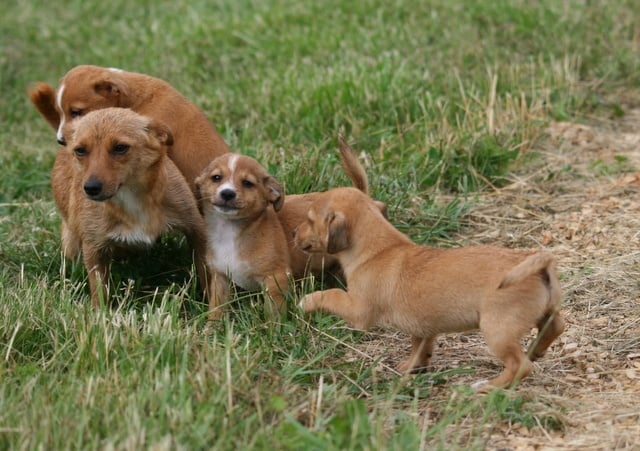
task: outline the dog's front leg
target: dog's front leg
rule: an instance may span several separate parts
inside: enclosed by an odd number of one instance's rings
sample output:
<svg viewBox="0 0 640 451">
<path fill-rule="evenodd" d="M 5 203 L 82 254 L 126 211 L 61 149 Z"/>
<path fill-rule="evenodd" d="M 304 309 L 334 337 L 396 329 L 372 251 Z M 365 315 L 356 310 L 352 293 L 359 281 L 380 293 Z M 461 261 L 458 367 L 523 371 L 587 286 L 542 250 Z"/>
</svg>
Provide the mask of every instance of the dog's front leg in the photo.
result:
<svg viewBox="0 0 640 451">
<path fill-rule="evenodd" d="M 98 309 L 101 303 L 106 303 L 108 299 L 109 293 L 108 284 L 110 256 L 106 254 L 104 250 L 97 250 L 83 242 L 83 259 L 88 275 L 92 304 L 94 309 Z"/>
<path fill-rule="evenodd" d="M 371 325 L 367 314 L 368 310 L 366 303 L 361 298 L 352 296 L 347 292 L 341 289 L 330 289 L 328 290 L 318 291 L 305 295 L 299 303 L 299 307 L 306 312 L 311 312 L 319 310 L 334 314 L 340 317 L 358 329 L 367 330 Z"/>
<path fill-rule="evenodd" d="M 275 274 L 271 277 L 266 278 L 263 283 L 266 293 L 265 300 L 268 304 L 264 307 L 273 317 L 276 311 L 283 317 L 286 313 L 286 303 L 285 296 L 288 291 L 289 279 L 289 271 L 284 271 L 278 274 Z"/>
<path fill-rule="evenodd" d="M 215 271 L 211 271 L 209 275 L 210 279 L 209 290 L 209 312 L 208 316 L 210 321 L 221 319 L 223 312 L 223 305 L 227 302 L 229 295 L 229 278 L 223 273 Z"/>
</svg>

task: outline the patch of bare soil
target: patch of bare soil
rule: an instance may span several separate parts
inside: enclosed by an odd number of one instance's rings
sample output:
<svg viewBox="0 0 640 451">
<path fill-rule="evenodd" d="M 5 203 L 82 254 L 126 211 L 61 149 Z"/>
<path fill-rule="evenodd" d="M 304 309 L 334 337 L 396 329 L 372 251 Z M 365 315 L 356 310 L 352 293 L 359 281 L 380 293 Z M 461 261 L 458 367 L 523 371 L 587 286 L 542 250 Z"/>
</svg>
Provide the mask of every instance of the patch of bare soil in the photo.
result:
<svg viewBox="0 0 640 451">
<path fill-rule="evenodd" d="M 563 312 L 568 327 L 545 356 L 534 364 L 534 373 L 516 389 L 516 394 L 532 400 L 540 417 L 551 416 L 559 419 L 562 428 L 526 427 L 518 424 L 494 425 L 483 436 L 489 436 L 487 446 L 492 449 L 640 449 L 640 171 L 640 113 L 640 109 L 629 109 L 623 117 L 612 121 L 594 119 L 589 125 L 552 123 L 537 150 L 541 158 L 524 163 L 509 186 L 481 196 L 467 215 L 468 224 L 455 239 L 458 244 L 495 244 L 513 247 L 551 250 L 557 256 L 564 295 Z M 495 375 L 502 367 L 490 354 L 478 333 L 441 337 L 432 362 L 432 371 L 450 370 L 459 367 L 476 369 L 475 373 L 452 376 L 447 384 L 435 387 L 433 396 L 446 400 L 452 396 L 451 384 L 466 384 Z M 408 352 L 408 339 L 399 335 L 392 335 L 363 344 L 367 354 L 382 355 L 389 352 L 390 341 L 399 347 L 383 364 L 391 366 Z"/>
</svg>

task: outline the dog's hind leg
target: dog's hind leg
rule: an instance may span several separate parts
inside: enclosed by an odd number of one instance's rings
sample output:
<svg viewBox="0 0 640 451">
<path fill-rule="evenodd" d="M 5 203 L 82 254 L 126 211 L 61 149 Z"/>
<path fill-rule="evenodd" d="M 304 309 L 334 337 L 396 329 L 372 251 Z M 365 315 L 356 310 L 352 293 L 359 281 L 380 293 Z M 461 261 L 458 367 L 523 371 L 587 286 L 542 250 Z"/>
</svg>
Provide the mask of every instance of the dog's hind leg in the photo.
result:
<svg viewBox="0 0 640 451">
<path fill-rule="evenodd" d="M 555 339 L 564 332 L 565 325 L 564 320 L 559 311 L 554 311 L 547 314 L 537 322 L 538 334 L 534 342 L 534 346 L 530 357 L 532 361 L 542 357 Z"/>
<path fill-rule="evenodd" d="M 399 363 L 397 367 L 397 370 L 402 373 L 417 370 L 424 368 L 428 365 L 431 358 L 434 346 L 435 337 L 430 337 L 428 338 L 412 336 L 411 338 L 412 346 L 412 351 L 410 356 Z"/>
<path fill-rule="evenodd" d="M 484 335 L 489 349 L 504 363 L 504 369 L 502 373 L 493 379 L 489 380 L 486 385 L 478 383 L 474 384 L 474 388 L 484 391 L 493 387 L 507 388 L 518 382 L 530 374 L 532 370 L 532 363 L 523 351 L 520 345 L 520 340 L 524 333 L 520 328 L 513 328 L 513 324 L 508 324 L 502 327 L 498 326 L 501 322 L 491 321 L 481 322 L 480 328 Z M 502 317 L 503 324 L 507 321 Z"/>
</svg>

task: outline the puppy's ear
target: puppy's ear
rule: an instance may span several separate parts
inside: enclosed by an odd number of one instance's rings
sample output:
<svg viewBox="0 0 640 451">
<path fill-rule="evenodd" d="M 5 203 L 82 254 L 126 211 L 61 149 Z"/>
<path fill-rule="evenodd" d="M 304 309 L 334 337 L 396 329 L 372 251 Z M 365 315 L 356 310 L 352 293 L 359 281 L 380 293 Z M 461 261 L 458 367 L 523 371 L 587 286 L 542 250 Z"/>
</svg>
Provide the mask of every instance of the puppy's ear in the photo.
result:
<svg viewBox="0 0 640 451">
<path fill-rule="evenodd" d="M 103 97 L 110 99 L 114 102 L 113 106 L 121 107 L 125 108 L 129 107 L 129 96 L 127 84 L 121 79 L 117 77 L 109 77 L 96 82 L 93 87 L 95 92 Z"/>
<path fill-rule="evenodd" d="M 285 194 L 283 189 L 280 183 L 272 176 L 269 175 L 264 178 L 263 182 L 265 187 L 267 191 L 267 200 L 272 203 L 275 211 L 280 211 L 284 203 L 285 198 Z"/>
<path fill-rule="evenodd" d="M 387 211 L 387 207 L 385 203 L 381 201 L 377 200 L 374 199 L 373 202 L 374 204 L 382 214 L 385 219 L 388 219 Z"/>
<path fill-rule="evenodd" d="M 160 122 L 156 120 L 151 120 L 147 127 L 148 132 L 158 140 L 162 144 L 169 146 L 173 145 L 173 136 L 171 130 L 167 126 Z"/>
<path fill-rule="evenodd" d="M 54 89 L 49 85 L 43 82 L 37 82 L 28 88 L 28 94 L 31 101 L 39 112 L 52 127 L 56 130 L 58 129 L 60 121 L 60 117 L 58 112 L 55 107 L 55 100 L 56 94 Z"/>
<path fill-rule="evenodd" d="M 334 254 L 349 247 L 349 232 L 346 217 L 341 212 L 331 212 L 327 218 L 328 223 L 327 250 L 328 254 Z"/>
</svg>

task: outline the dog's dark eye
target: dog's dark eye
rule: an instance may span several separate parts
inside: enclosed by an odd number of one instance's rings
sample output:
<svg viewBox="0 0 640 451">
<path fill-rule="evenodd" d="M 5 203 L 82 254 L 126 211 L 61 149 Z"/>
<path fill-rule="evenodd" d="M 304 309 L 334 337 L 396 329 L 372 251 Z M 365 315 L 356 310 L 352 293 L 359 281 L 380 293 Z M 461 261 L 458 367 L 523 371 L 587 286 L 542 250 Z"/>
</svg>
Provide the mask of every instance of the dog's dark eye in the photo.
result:
<svg viewBox="0 0 640 451">
<path fill-rule="evenodd" d="M 254 183 L 249 180 L 246 180 L 246 179 L 242 181 L 242 186 L 246 188 L 252 188 L 256 185 Z"/>
<path fill-rule="evenodd" d="M 112 153 L 116 155 L 122 155 L 128 152 L 130 148 L 130 146 L 125 144 L 117 144 L 112 148 Z"/>
<path fill-rule="evenodd" d="M 218 174 L 211 176 L 211 181 L 214 182 L 220 182 L 222 180 L 222 176 Z"/>
<path fill-rule="evenodd" d="M 72 109 L 70 112 L 70 114 L 71 118 L 75 118 L 83 115 L 83 110 L 79 109 Z"/>
<path fill-rule="evenodd" d="M 85 147 L 83 147 L 79 146 L 74 149 L 74 153 L 78 156 L 81 157 L 86 155 L 87 153 L 87 151 Z"/>
</svg>

